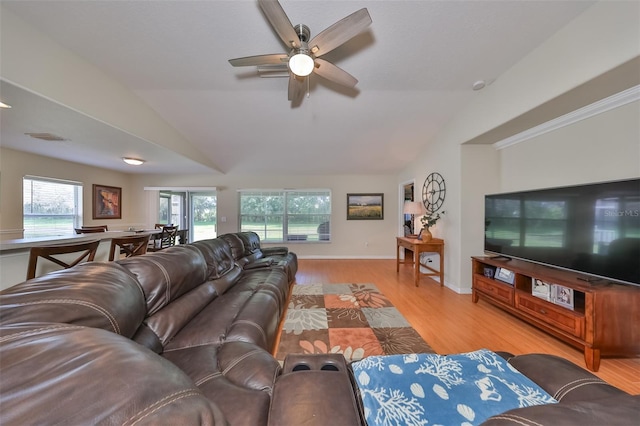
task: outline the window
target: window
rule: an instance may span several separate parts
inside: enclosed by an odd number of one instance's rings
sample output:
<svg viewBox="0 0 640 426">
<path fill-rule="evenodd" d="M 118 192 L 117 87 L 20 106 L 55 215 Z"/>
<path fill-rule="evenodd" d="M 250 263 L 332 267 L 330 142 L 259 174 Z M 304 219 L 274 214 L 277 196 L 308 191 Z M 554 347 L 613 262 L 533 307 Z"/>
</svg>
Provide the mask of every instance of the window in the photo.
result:
<svg viewBox="0 0 640 426">
<path fill-rule="evenodd" d="M 330 190 L 241 190 L 239 199 L 240 205 L 240 231 L 255 231 L 263 241 L 273 242 L 294 241 L 330 241 L 331 195 Z"/>
<path fill-rule="evenodd" d="M 23 178 L 23 225 L 25 238 L 55 236 L 72 234 L 75 227 L 80 227 L 82 223 L 82 183 L 37 177 L 28 176 Z"/>
</svg>

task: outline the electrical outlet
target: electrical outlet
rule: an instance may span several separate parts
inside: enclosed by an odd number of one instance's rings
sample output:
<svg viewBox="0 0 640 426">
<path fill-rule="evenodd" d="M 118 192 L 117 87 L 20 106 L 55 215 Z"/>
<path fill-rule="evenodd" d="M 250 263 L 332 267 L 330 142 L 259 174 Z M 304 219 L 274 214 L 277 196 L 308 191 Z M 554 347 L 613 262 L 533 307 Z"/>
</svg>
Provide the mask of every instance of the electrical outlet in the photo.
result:
<svg viewBox="0 0 640 426">
<path fill-rule="evenodd" d="M 367 241 L 365 241 L 364 245 L 366 246 L 364 247 L 369 247 L 369 242 Z"/>
</svg>

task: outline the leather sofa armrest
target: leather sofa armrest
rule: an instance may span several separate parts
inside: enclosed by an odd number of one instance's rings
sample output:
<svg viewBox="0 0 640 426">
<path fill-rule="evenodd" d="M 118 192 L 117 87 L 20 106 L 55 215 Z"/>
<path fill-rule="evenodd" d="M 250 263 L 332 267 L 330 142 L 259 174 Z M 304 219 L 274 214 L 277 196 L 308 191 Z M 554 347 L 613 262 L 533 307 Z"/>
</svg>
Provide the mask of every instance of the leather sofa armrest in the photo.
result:
<svg viewBox="0 0 640 426">
<path fill-rule="evenodd" d="M 546 354 L 527 354 L 512 357 L 508 359 L 509 364 L 536 383 L 554 398 L 560 402 L 566 402 L 596 400 L 613 396 L 626 395 L 625 392 L 609 384 L 588 371 L 565 359 L 557 356 Z"/>
<path fill-rule="evenodd" d="M 533 406 L 511 410 L 488 419 L 480 426 L 529 426 L 552 425 L 610 425 L 625 426 L 636 424 L 640 416 L 640 395 L 630 395 L 625 394 L 594 401 L 581 401 L 565 404 L 563 403 Z"/>
<path fill-rule="evenodd" d="M 268 426 L 296 426 L 300 425 L 313 426 L 338 425 L 345 426 L 361 426 L 365 425 L 352 380 L 352 372 L 346 364 L 343 356 L 339 354 L 306 354 L 304 355 L 288 355 L 284 363 L 282 375 L 278 377 L 275 383 L 270 409 L 268 422 Z"/>
<path fill-rule="evenodd" d="M 261 250 L 264 256 L 275 256 L 279 255 L 282 256 L 286 256 L 289 252 L 289 251 L 288 247 L 283 246 L 280 246 L 276 247 L 261 247 Z"/>
</svg>

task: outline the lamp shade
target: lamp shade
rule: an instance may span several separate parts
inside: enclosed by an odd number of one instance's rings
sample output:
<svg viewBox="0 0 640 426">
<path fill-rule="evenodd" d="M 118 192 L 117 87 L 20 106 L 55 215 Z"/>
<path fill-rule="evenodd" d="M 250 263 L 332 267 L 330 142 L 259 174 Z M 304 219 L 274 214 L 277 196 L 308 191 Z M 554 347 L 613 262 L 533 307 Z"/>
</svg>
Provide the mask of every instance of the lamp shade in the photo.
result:
<svg viewBox="0 0 640 426">
<path fill-rule="evenodd" d="M 419 215 L 423 213 L 423 205 L 421 202 L 417 201 L 405 201 L 403 209 L 403 213 L 406 214 Z"/>
<path fill-rule="evenodd" d="M 291 71 L 296 75 L 302 77 L 308 76 L 313 70 L 314 66 L 314 60 L 308 55 L 303 53 L 299 53 L 292 56 L 289 60 L 289 67 Z"/>
</svg>

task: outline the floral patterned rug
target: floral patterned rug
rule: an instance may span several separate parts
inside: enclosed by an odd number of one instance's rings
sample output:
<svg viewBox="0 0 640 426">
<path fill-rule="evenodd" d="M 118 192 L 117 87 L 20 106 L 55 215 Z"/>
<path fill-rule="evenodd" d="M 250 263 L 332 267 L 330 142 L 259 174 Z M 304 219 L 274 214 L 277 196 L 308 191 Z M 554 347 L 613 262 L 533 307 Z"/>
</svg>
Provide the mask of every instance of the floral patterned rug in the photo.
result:
<svg viewBox="0 0 640 426">
<path fill-rule="evenodd" d="M 372 284 L 309 284 L 311 285 L 294 285 L 276 356 L 277 360 L 284 360 L 286 354 L 342 353 L 347 361 L 355 361 L 371 355 L 381 355 L 423 353 L 434 353 L 430 346 L 425 342 L 387 298 Z"/>
</svg>

